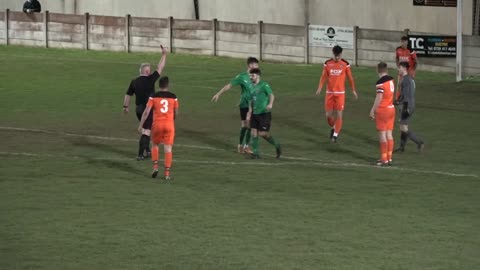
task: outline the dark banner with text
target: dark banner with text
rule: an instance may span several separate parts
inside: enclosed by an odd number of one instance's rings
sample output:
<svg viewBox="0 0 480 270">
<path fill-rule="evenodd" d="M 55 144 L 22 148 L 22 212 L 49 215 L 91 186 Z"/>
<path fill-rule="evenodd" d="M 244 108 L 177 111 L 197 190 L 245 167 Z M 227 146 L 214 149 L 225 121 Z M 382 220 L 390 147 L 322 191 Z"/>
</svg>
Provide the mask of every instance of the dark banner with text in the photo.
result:
<svg viewBox="0 0 480 270">
<path fill-rule="evenodd" d="M 418 57 L 456 57 L 456 36 L 439 36 L 417 35 L 408 35 L 409 43 L 408 47 L 416 53 Z"/>
</svg>

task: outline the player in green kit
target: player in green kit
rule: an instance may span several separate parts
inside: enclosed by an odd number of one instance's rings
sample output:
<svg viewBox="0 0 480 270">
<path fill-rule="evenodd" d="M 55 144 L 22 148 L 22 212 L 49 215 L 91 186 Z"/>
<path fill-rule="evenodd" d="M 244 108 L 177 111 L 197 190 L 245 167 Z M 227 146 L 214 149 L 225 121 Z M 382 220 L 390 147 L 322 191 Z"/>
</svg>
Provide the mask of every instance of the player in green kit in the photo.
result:
<svg viewBox="0 0 480 270">
<path fill-rule="evenodd" d="M 234 86 L 240 85 L 241 89 L 241 95 L 239 107 L 240 107 L 241 126 L 239 142 L 238 147 L 238 152 L 243 154 L 244 153 L 251 154 L 252 152 L 249 147 L 250 140 L 251 134 L 249 123 L 246 119 L 249 108 L 250 95 L 252 84 L 250 78 L 249 72 L 251 69 L 258 68 L 259 61 L 253 57 L 249 57 L 247 60 L 247 71 L 239 74 L 228 84 L 223 87 L 218 93 L 213 96 L 212 101 L 217 102 L 222 94 L 230 89 Z"/>
<path fill-rule="evenodd" d="M 259 136 L 263 138 L 275 147 L 276 151 L 276 159 L 280 158 L 282 153 L 280 144 L 270 134 L 270 129 L 272 116 L 271 112 L 275 98 L 270 86 L 267 82 L 260 80 L 261 74 L 260 68 L 250 69 L 250 78 L 252 85 L 251 99 L 247 119 L 250 120 L 250 124 L 252 136 L 252 144 L 253 152 L 251 155 L 251 159 L 259 159 Z"/>
</svg>

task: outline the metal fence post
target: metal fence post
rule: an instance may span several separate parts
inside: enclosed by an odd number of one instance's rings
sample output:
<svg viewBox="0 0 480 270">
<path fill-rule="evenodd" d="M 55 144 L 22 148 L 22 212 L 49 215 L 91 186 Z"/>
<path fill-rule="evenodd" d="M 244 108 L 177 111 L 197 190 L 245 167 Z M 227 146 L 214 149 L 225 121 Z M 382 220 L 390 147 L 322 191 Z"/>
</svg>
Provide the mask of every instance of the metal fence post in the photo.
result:
<svg viewBox="0 0 480 270">
<path fill-rule="evenodd" d="M 130 51 L 130 22 L 131 18 L 130 14 L 127 14 L 125 17 L 125 49 L 126 53 L 129 53 Z"/>
<path fill-rule="evenodd" d="M 217 24 L 218 22 L 216 18 L 212 20 L 212 55 L 215 56 L 217 55 L 217 50 L 216 46 L 217 40 Z"/>
<path fill-rule="evenodd" d="M 353 48 L 354 52 L 353 59 L 354 66 L 358 66 L 358 38 L 359 26 L 354 26 L 353 39 L 354 37 L 353 43 L 354 41 Z"/>
<path fill-rule="evenodd" d="M 85 13 L 84 16 L 85 17 L 84 24 L 84 46 L 85 50 L 89 50 L 89 13 Z"/>
<path fill-rule="evenodd" d="M 258 60 L 261 61 L 262 59 L 262 37 L 263 25 L 263 21 L 258 21 L 257 26 L 257 40 Z"/>
<path fill-rule="evenodd" d="M 310 61 L 309 56 L 309 49 L 310 51 L 309 42 L 309 29 L 310 23 L 308 23 L 305 25 L 304 42 L 304 60 L 305 64 L 309 64 Z"/>
<path fill-rule="evenodd" d="M 173 27 L 174 19 L 171 15 L 169 18 L 168 16 L 168 39 L 169 45 L 168 43 L 170 53 L 173 53 Z"/>
<path fill-rule="evenodd" d="M 10 10 L 8 9 L 6 9 L 5 12 L 5 42 L 6 45 L 9 45 L 9 16 Z"/>
<path fill-rule="evenodd" d="M 47 48 L 49 47 L 48 40 L 48 28 L 49 14 L 49 10 L 45 11 L 43 15 L 44 31 L 44 36 L 45 48 Z"/>
</svg>

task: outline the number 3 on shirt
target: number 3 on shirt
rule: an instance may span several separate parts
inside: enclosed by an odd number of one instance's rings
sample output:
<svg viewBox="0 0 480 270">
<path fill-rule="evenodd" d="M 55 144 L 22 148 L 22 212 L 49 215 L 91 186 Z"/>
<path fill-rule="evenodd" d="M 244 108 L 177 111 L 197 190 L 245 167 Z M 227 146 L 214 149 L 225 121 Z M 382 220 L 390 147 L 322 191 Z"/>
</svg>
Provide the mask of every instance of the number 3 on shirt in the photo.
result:
<svg viewBox="0 0 480 270">
<path fill-rule="evenodd" d="M 164 99 L 163 98 L 160 102 L 161 106 L 162 104 L 163 106 L 160 110 L 160 112 L 165 113 L 167 113 L 169 108 L 168 107 L 168 101 Z"/>
</svg>

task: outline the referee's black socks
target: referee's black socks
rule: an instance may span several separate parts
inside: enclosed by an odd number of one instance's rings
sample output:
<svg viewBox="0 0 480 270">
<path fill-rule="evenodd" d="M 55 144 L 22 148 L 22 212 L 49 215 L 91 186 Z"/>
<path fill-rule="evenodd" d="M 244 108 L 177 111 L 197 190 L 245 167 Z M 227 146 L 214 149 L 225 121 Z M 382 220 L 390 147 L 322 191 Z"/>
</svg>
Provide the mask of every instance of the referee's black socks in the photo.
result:
<svg viewBox="0 0 480 270">
<path fill-rule="evenodd" d="M 402 150 L 405 146 L 407 142 L 408 138 L 408 132 L 402 131 L 401 132 L 400 144 L 400 148 L 402 148 Z"/>
<path fill-rule="evenodd" d="M 138 157 L 143 156 L 145 151 L 149 152 L 150 136 L 148 136 L 144 134 L 142 134 L 141 138 L 140 136 L 139 144 Z"/>
</svg>

